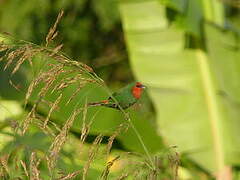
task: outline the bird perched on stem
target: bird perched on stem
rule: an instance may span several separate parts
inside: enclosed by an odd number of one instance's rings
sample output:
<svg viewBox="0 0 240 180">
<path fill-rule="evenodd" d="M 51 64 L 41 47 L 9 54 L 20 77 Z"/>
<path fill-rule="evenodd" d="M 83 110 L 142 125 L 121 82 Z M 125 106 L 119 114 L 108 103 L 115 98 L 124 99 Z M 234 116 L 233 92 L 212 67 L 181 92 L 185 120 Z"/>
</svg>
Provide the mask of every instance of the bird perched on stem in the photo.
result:
<svg viewBox="0 0 240 180">
<path fill-rule="evenodd" d="M 112 96 L 105 100 L 98 102 L 88 103 L 88 106 L 103 106 L 112 108 L 116 109 L 120 109 L 119 106 L 123 109 L 126 109 L 135 104 L 140 98 L 142 94 L 145 87 L 144 85 L 143 85 L 139 82 L 134 82 L 121 89 L 117 92 L 113 93 Z"/>
</svg>

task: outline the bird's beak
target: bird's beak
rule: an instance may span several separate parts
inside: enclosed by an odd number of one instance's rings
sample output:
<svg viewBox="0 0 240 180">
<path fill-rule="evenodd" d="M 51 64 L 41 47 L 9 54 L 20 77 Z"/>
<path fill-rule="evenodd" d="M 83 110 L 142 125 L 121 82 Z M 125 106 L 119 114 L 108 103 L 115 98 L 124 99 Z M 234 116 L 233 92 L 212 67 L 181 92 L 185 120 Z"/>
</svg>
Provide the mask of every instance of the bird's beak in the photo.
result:
<svg viewBox="0 0 240 180">
<path fill-rule="evenodd" d="M 142 84 L 140 88 L 145 89 L 147 87 L 143 85 Z"/>
</svg>

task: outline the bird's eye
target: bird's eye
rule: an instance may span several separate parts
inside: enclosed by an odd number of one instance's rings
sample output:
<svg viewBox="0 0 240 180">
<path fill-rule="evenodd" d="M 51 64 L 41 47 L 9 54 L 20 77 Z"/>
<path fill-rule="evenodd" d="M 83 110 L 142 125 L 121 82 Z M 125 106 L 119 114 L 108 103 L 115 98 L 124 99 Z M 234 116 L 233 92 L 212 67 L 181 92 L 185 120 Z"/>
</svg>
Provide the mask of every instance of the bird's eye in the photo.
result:
<svg viewBox="0 0 240 180">
<path fill-rule="evenodd" d="M 140 83 L 137 83 L 136 86 L 138 88 L 145 88 L 145 86 Z"/>
</svg>

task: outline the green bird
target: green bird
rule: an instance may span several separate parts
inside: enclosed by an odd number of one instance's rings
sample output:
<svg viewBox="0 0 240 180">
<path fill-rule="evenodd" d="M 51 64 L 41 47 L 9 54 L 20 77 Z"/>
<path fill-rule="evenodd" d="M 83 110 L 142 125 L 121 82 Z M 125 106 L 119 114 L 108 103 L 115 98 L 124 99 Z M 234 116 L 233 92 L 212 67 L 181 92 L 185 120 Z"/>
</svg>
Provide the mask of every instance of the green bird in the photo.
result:
<svg viewBox="0 0 240 180">
<path fill-rule="evenodd" d="M 88 106 L 103 106 L 112 108 L 116 109 L 120 109 L 119 106 L 123 109 L 126 109 L 130 107 L 136 103 L 140 98 L 142 94 L 145 87 L 144 85 L 143 85 L 139 82 L 134 82 L 119 90 L 119 91 L 112 94 L 112 97 L 110 97 L 106 100 L 105 100 L 98 102 L 88 103 Z M 117 102 L 119 103 L 116 103 Z"/>
</svg>

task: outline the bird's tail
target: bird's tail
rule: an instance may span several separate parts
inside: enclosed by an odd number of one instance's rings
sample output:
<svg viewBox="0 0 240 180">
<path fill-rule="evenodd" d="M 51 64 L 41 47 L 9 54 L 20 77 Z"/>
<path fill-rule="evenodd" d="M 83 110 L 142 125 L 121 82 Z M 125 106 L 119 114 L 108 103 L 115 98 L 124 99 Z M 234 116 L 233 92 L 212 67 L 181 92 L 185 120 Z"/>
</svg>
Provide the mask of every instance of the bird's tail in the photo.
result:
<svg viewBox="0 0 240 180">
<path fill-rule="evenodd" d="M 107 104 L 110 102 L 107 100 L 102 100 L 104 101 L 96 102 L 88 103 L 88 106 L 102 106 Z"/>
</svg>

